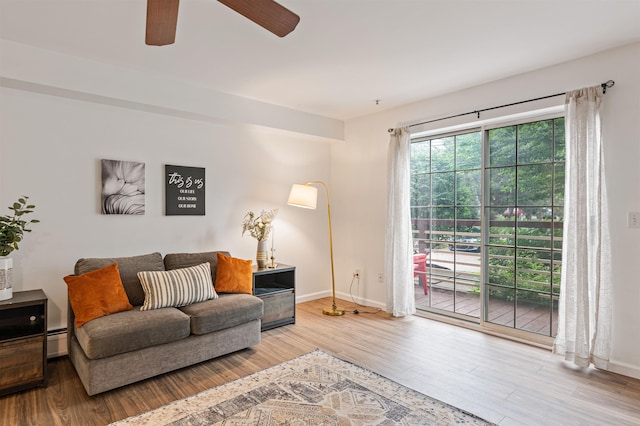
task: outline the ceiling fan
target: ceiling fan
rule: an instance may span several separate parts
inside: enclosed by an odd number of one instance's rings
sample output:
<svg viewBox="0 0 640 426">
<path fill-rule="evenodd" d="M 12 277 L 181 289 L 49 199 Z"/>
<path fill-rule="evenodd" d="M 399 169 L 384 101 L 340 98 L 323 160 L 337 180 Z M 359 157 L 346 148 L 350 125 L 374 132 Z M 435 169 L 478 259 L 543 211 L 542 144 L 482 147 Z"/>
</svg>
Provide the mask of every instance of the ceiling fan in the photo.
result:
<svg viewBox="0 0 640 426">
<path fill-rule="evenodd" d="M 225 5 L 276 35 L 280 37 L 284 37 L 295 29 L 301 17 L 272 0 L 217 0 Z M 162 46 L 174 43 L 175 39 L 179 0 L 147 0 L 146 45 Z"/>
</svg>

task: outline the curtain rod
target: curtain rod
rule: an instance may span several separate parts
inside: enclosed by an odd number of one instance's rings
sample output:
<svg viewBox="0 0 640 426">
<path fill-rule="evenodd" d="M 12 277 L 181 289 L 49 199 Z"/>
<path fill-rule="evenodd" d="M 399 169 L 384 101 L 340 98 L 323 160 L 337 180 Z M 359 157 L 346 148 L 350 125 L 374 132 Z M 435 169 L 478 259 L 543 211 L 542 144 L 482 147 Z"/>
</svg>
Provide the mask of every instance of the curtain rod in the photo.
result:
<svg viewBox="0 0 640 426">
<path fill-rule="evenodd" d="M 555 97 L 565 95 L 566 92 L 550 95 L 517 102 L 482 109 L 468 112 L 422 122 L 413 124 L 406 126 L 407 127 L 412 127 L 431 123 L 459 117 L 467 115 L 476 114 L 478 119 L 480 118 L 480 113 L 492 110 L 521 104 L 536 101 Z M 600 84 L 603 90 L 603 94 L 606 93 L 606 89 L 614 86 L 615 82 L 612 80 L 608 80 L 607 82 Z M 389 128 L 388 131 L 390 133 L 396 129 L 393 128 Z"/>
</svg>

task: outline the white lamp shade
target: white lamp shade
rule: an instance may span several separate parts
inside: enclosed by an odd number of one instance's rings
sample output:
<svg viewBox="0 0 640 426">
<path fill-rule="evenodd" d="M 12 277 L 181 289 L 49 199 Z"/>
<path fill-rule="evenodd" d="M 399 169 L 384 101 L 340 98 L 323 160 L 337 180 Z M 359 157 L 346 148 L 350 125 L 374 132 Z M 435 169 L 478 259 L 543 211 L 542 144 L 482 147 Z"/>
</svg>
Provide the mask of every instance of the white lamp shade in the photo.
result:
<svg viewBox="0 0 640 426">
<path fill-rule="evenodd" d="M 288 204 L 294 206 L 311 209 L 315 209 L 317 204 L 317 188 L 307 185 L 297 184 L 293 184 L 290 192 L 288 200 Z"/>
</svg>

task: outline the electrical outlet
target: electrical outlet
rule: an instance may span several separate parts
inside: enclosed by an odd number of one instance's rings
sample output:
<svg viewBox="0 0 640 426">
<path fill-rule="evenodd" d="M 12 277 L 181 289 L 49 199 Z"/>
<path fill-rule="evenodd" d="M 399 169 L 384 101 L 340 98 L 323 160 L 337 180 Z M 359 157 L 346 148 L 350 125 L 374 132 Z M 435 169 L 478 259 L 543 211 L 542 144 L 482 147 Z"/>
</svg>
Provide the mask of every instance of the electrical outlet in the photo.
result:
<svg viewBox="0 0 640 426">
<path fill-rule="evenodd" d="M 628 215 L 628 227 L 631 228 L 640 228 L 640 212 L 629 212 Z"/>
<path fill-rule="evenodd" d="M 382 272 L 381 272 L 379 273 L 378 274 L 378 282 L 381 283 L 384 281 L 384 276 Z"/>
</svg>

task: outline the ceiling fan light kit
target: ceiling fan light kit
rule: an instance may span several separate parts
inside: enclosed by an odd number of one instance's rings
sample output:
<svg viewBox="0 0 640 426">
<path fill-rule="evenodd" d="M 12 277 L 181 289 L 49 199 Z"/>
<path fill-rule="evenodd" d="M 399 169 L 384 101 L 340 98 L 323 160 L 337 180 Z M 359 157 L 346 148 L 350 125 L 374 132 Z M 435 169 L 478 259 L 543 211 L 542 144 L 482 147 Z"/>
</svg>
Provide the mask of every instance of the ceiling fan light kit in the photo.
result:
<svg viewBox="0 0 640 426">
<path fill-rule="evenodd" d="M 284 37 L 295 29 L 300 20 L 299 16 L 273 0 L 218 0 L 218 1 L 250 20 L 271 32 L 279 37 Z M 146 45 L 162 46 L 175 43 L 179 0 L 147 0 Z"/>
</svg>

